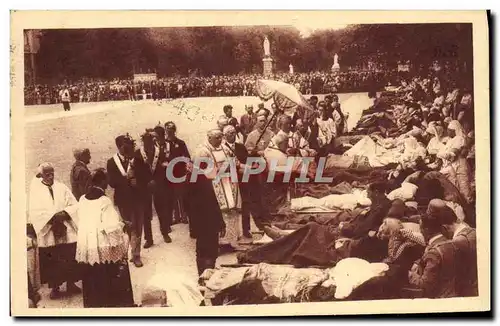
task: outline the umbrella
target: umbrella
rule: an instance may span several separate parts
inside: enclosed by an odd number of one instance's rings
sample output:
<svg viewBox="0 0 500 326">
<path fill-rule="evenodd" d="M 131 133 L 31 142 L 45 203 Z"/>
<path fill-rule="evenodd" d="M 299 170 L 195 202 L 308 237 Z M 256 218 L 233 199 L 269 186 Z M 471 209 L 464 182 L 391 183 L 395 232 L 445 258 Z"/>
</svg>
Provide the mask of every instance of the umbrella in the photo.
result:
<svg viewBox="0 0 500 326">
<path fill-rule="evenodd" d="M 307 116 L 314 111 L 302 94 L 292 85 L 280 81 L 260 79 L 256 84 L 255 90 L 257 94 L 262 100 L 266 101 L 273 98 L 275 104 L 288 115 L 292 116 L 296 112 L 302 117 Z"/>
</svg>

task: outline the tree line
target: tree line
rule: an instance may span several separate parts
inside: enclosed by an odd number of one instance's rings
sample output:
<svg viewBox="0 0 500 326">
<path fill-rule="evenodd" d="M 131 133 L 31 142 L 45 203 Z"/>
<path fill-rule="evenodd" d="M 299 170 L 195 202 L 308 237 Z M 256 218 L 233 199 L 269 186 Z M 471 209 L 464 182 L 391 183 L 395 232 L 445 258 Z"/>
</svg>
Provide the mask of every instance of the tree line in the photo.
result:
<svg viewBox="0 0 500 326">
<path fill-rule="evenodd" d="M 40 47 L 36 57 L 37 76 L 42 80 L 59 81 L 86 78 L 128 78 L 135 72 L 156 72 L 161 76 L 192 75 L 217 75 L 262 72 L 263 41 L 265 34 L 269 38 L 276 71 L 288 71 L 289 63 L 293 64 L 296 72 L 327 71 L 332 67 L 334 54 L 338 53 L 341 67 L 366 68 L 367 62 L 375 62 L 379 67 L 388 68 L 395 67 L 399 62 L 408 60 L 416 67 L 427 67 L 435 60 L 446 61 L 457 70 L 470 71 L 472 66 L 472 24 L 397 24 L 351 25 L 339 30 L 319 30 L 306 37 L 302 36 L 297 28 L 284 26 L 161 28 L 60 29 L 44 30 L 40 39 Z"/>
</svg>

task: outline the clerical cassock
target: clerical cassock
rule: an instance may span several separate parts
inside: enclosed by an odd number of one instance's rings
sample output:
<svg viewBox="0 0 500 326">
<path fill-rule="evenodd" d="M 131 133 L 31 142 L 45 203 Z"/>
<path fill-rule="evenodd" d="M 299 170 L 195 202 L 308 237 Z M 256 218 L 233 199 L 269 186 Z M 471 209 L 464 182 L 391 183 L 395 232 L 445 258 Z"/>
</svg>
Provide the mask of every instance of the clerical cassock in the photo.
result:
<svg viewBox="0 0 500 326">
<path fill-rule="evenodd" d="M 78 266 L 75 260 L 77 233 L 77 223 L 76 206 L 77 202 L 70 189 L 64 184 L 54 180 L 54 169 L 50 163 L 40 165 L 37 177 L 33 179 L 30 186 L 29 203 L 29 222 L 33 227 L 36 233 L 39 248 L 40 272 L 41 284 L 47 283 L 52 290 L 50 298 L 56 298 L 59 293 L 59 287 L 62 283 L 67 282 L 67 291 L 71 293 L 80 290 L 73 284 L 80 278 Z"/>
</svg>

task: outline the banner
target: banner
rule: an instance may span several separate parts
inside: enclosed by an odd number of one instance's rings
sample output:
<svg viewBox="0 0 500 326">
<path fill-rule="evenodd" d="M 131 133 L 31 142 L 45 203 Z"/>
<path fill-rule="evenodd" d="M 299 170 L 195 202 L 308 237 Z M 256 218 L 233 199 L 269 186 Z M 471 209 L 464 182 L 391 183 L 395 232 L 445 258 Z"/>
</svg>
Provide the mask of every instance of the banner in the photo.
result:
<svg viewBox="0 0 500 326">
<path fill-rule="evenodd" d="M 398 64 L 398 71 L 406 71 L 406 72 L 410 71 L 410 65 L 408 64 Z"/>
<path fill-rule="evenodd" d="M 142 74 L 134 74 L 134 82 L 145 82 L 156 81 L 157 79 L 157 74 L 155 73 L 146 73 Z"/>
</svg>

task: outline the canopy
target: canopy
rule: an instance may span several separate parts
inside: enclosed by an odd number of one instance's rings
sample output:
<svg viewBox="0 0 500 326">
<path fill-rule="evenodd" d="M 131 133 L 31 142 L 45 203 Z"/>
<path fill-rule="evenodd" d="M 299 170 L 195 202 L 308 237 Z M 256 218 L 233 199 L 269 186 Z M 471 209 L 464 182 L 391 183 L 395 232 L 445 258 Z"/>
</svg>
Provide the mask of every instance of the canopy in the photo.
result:
<svg viewBox="0 0 500 326">
<path fill-rule="evenodd" d="M 302 117 L 307 116 L 314 111 L 302 94 L 292 85 L 280 81 L 260 79 L 256 84 L 255 90 L 257 94 L 262 100 L 266 101 L 272 98 L 275 104 L 287 114 L 291 116 L 296 112 Z"/>
</svg>

